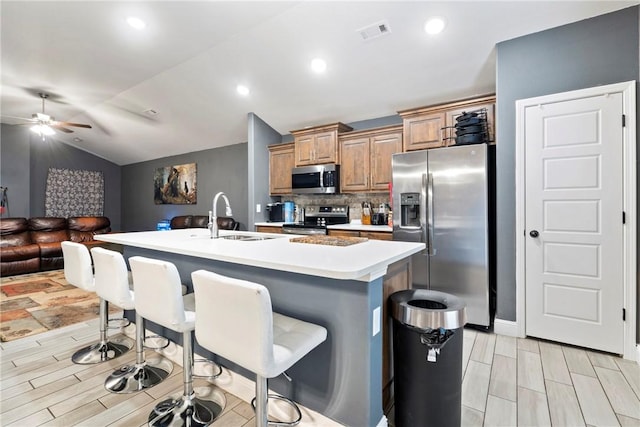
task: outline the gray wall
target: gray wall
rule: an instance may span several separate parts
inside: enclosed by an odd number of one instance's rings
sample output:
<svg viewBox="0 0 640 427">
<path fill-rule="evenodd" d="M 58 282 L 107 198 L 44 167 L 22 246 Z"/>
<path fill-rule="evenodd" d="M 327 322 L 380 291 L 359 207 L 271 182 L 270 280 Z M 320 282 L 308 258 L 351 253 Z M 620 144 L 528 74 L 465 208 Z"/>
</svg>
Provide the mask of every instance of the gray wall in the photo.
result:
<svg viewBox="0 0 640 427">
<path fill-rule="evenodd" d="M 50 167 L 72 169 L 79 169 L 103 172 L 105 183 L 105 208 L 104 215 L 110 218 L 112 229 L 119 230 L 121 226 L 121 213 L 120 196 L 121 186 L 119 166 L 89 153 L 50 138 L 45 141 L 31 132 L 25 127 L 2 125 L 2 141 L 1 148 L 2 166 L 1 175 L 2 185 L 9 188 L 8 192 L 11 216 L 28 217 L 44 216 L 45 195 L 47 174 Z"/>
<path fill-rule="evenodd" d="M 282 136 L 256 115 L 253 113 L 249 113 L 248 118 L 248 154 L 247 159 L 248 167 L 248 204 L 249 230 L 254 231 L 253 224 L 256 222 L 262 222 L 267 220 L 265 209 L 266 204 L 273 200 L 269 195 L 269 153 L 267 147 L 268 145 L 277 144 L 282 142 Z M 256 212 L 256 204 L 261 204 L 261 212 Z"/>
<path fill-rule="evenodd" d="M 242 143 L 229 146 L 174 156 L 128 165 L 122 167 L 122 231 L 155 230 L 158 221 L 180 215 L 207 215 L 212 208 L 212 199 L 217 192 L 224 191 L 230 200 L 234 218 L 241 223 L 241 229 L 246 229 L 248 221 L 247 210 L 247 143 Z M 188 163 L 197 163 L 197 205 L 158 205 L 154 204 L 153 179 L 155 168 Z M 218 209 L 219 214 L 225 211 Z"/>
<path fill-rule="evenodd" d="M 516 320 L 515 265 L 515 184 L 516 180 L 515 173 L 515 100 L 614 83 L 639 79 L 639 26 L 638 5 L 623 10 L 497 44 L 497 224 L 499 224 L 497 236 L 497 318 L 512 321 Z"/>
<path fill-rule="evenodd" d="M 30 131 L 25 127 L 2 125 L 0 127 L 0 186 L 7 187 L 7 193 L 9 204 L 9 211 L 2 217 L 30 217 L 30 167 L 29 158 L 30 152 L 29 135 Z"/>
</svg>

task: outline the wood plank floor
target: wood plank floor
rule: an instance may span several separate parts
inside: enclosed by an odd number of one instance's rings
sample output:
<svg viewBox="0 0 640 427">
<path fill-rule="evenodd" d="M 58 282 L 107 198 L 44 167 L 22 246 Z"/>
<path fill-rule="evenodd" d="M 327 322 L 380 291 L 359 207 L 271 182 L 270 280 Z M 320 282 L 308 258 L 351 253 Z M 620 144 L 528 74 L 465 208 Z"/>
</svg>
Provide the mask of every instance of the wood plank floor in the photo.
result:
<svg viewBox="0 0 640 427">
<path fill-rule="evenodd" d="M 640 368 L 638 364 L 610 355 L 533 339 L 519 339 L 466 329 L 464 335 L 462 401 L 463 426 L 640 426 Z M 132 395 L 113 395 L 103 388 L 104 377 L 116 367 L 135 358 L 133 351 L 118 360 L 92 366 L 73 365 L 69 356 L 78 348 L 97 339 L 97 321 L 90 321 L 0 345 L 0 426 L 142 426 L 154 405 L 170 394 L 179 393 L 182 387 L 181 367 L 176 366 L 170 378 L 152 389 Z M 242 427 L 255 425 L 251 405 L 226 392 L 227 405 L 222 415 L 213 425 L 217 427 Z"/>
</svg>

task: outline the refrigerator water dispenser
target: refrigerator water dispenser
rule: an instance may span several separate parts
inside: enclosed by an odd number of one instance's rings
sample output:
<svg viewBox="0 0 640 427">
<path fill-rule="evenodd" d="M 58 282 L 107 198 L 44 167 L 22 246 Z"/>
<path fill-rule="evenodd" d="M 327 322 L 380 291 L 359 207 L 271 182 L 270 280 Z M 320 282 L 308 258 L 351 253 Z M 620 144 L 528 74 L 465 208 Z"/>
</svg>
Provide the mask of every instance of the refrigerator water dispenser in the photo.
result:
<svg viewBox="0 0 640 427">
<path fill-rule="evenodd" d="M 413 193 L 401 193 L 401 207 L 401 227 L 413 226 L 417 227 L 421 227 L 420 220 L 420 193 L 415 192 Z"/>
</svg>

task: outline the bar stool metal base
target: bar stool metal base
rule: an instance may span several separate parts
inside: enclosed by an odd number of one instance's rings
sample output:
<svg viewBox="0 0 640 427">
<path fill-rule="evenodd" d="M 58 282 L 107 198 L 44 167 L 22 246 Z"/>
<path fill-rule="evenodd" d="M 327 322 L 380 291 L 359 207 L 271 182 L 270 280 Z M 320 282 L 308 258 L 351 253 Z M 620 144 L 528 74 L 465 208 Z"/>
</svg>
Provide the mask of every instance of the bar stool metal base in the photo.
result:
<svg viewBox="0 0 640 427">
<path fill-rule="evenodd" d="M 282 421 L 268 420 L 268 425 L 271 426 L 289 427 L 296 426 L 301 422 L 302 416 L 301 412 L 297 404 L 292 400 L 288 398 L 278 395 L 272 394 L 268 394 L 268 400 L 277 400 L 282 401 L 290 405 L 294 409 L 296 413 L 297 419 L 290 421 Z M 254 397 L 251 402 L 254 412 L 256 409 L 256 398 Z"/>
<path fill-rule="evenodd" d="M 198 427 L 207 426 L 212 423 L 221 413 L 226 405 L 223 393 L 200 393 L 197 388 L 195 393 L 188 398 L 182 395 L 167 399 L 159 403 L 149 415 L 148 420 L 148 425 L 156 427 L 181 426 L 189 426 Z M 201 389 L 211 390 L 211 387 L 202 387 Z"/>
<path fill-rule="evenodd" d="M 112 393 L 127 394 L 150 388 L 163 381 L 173 371 L 173 365 L 171 361 L 162 357 L 152 357 L 139 364 L 125 365 L 114 371 L 105 381 L 105 388 Z"/>
<path fill-rule="evenodd" d="M 72 362 L 76 364 L 95 364 L 104 362 L 118 357 L 130 350 L 134 346 L 134 341 L 123 335 L 111 336 L 108 341 L 103 342 L 99 342 L 83 348 L 75 352 L 72 357 Z"/>
</svg>

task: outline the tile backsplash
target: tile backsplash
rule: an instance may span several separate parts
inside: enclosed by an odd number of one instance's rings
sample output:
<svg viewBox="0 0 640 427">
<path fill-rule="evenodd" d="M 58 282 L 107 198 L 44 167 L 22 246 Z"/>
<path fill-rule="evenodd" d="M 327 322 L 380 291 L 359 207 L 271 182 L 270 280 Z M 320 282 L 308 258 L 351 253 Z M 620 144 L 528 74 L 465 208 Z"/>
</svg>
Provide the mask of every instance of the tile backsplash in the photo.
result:
<svg viewBox="0 0 640 427">
<path fill-rule="evenodd" d="M 362 202 L 370 202 L 376 213 L 380 202 L 386 205 L 391 203 L 390 202 L 388 193 L 356 193 L 352 194 L 344 194 L 326 195 L 318 194 L 282 196 L 280 201 L 292 201 L 297 205 L 303 208 L 312 205 L 349 205 L 349 217 L 350 221 L 354 219 L 360 219 L 362 212 Z"/>
</svg>

